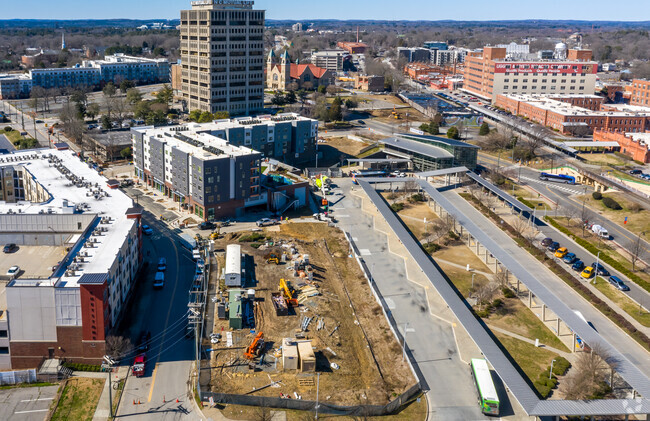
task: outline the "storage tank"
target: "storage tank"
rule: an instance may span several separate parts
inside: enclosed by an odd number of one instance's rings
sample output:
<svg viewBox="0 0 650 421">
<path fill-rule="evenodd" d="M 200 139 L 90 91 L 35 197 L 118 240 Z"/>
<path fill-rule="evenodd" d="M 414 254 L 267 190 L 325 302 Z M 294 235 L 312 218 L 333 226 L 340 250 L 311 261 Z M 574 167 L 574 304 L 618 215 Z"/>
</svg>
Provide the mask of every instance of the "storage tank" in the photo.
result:
<svg viewBox="0 0 650 421">
<path fill-rule="evenodd" d="M 241 274 L 241 247 L 237 244 L 231 244 L 227 246 L 226 253 L 225 276 L 225 285 L 228 287 L 242 287 Z"/>
</svg>

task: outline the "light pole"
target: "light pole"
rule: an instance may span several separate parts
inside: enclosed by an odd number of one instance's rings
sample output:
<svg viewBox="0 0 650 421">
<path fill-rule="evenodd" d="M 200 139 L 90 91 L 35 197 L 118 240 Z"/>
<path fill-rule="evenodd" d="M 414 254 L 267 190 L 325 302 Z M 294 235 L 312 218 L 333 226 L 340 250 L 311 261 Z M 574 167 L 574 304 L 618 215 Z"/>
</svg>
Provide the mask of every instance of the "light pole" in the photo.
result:
<svg viewBox="0 0 650 421">
<path fill-rule="evenodd" d="M 317 373 L 317 394 L 316 398 L 315 415 L 315 419 L 318 420 L 319 399 L 319 385 L 320 373 L 321 372 Z"/>
<path fill-rule="evenodd" d="M 109 391 L 109 409 L 110 417 L 113 418 L 114 416 L 113 410 L 112 389 L 111 379 L 112 371 L 112 367 L 115 363 L 113 359 L 110 356 L 106 355 L 103 358 L 105 364 L 108 368 Z"/>
<path fill-rule="evenodd" d="M 549 379 L 552 379 L 553 368 L 553 364 L 555 360 L 554 358 L 551 363 L 550 371 L 549 375 Z"/>
<path fill-rule="evenodd" d="M 596 263 L 594 270 L 595 271 L 593 284 L 595 285 L 596 283 L 596 279 L 598 275 L 599 260 L 600 250 L 597 254 L 597 258 Z"/>
<path fill-rule="evenodd" d="M 472 273 L 471 288 L 470 293 L 470 297 L 471 295 L 471 294 L 474 290 L 474 283 L 475 273 Z"/>
</svg>

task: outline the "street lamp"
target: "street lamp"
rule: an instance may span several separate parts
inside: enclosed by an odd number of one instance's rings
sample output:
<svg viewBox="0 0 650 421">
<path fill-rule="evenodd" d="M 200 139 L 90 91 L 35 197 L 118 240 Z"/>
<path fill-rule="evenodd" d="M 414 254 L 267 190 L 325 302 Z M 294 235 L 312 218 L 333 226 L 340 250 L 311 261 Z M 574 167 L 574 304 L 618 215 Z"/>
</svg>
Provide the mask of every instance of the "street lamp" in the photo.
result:
<svg viewBox="0 0 650 421">
<path fill-rule="evenodd" d="M 553 368 L 553 364 L 555 360 L 554 358 L 551 363 L 551 366 L 549 374 L 549 379 L 552 379 Z"/>
<path fill-rule="evenodd" d="M 599 260 L 600 250 L 597 254 L 597 258 L 595 268 L 594 267 L 595 272 L 593 284 L 595 285 L 596 283 L 596 279 L 598 275 Z"/>
<path fill-rule="evenodd" d="M 471 288 L 470 295 L 471 293 L 472 291 L 473 293 L 474 287 L 474 283 L 475 273 L 472 273 L 472 277 Z"/>
</svg>

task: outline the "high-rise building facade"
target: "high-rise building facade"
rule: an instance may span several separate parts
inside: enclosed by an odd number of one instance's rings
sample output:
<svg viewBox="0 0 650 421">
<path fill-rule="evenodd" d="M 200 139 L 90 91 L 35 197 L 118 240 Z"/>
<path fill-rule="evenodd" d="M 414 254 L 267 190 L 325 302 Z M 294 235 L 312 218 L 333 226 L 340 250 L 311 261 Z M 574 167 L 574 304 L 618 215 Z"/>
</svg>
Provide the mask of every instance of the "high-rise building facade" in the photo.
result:
<svg viewBox="0 0 650 421">
<path fill-rule="evenodd" d="M 199 0 L 191 2 L 191 10 L 181 10 L 181 91 L 189 110 L 199 110 L 212 112 L 227 111 L 232 115 L 250 114 L 263 110 L 263 70 L 264 62 L 263 39 L 265 12 L 261 10 L 253 10 L 253 1 L 243 0 Z"/>
</svg>

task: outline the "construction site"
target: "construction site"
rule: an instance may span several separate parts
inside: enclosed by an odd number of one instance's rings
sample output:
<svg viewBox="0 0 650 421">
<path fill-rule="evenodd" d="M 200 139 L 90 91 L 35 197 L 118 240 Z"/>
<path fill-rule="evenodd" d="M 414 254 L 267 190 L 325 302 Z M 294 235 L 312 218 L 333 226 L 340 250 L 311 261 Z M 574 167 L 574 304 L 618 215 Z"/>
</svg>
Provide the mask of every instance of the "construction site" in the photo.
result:
<svg viewBox="0 0 650 421">
<path fill-rule="evenodd" d="M 350 257 L 350 245 L 341 231 L 322 222 L 278 224 L 255 232 L 230 233 L 214 240 L 214 254 L 218 263 L 217 285 L 210 287 L 215 289 L 213 333 L 202 343 L 210 362 L 210 370 L 202 370 L 201 383 L 204 390 L 223 394 L 260 396 L 289 399 L 318 400 L 334 405 L 385 405 L 418 382 L 403 357 L 402 344 L 397 341 L 357 261 Z"/>
</svg>

